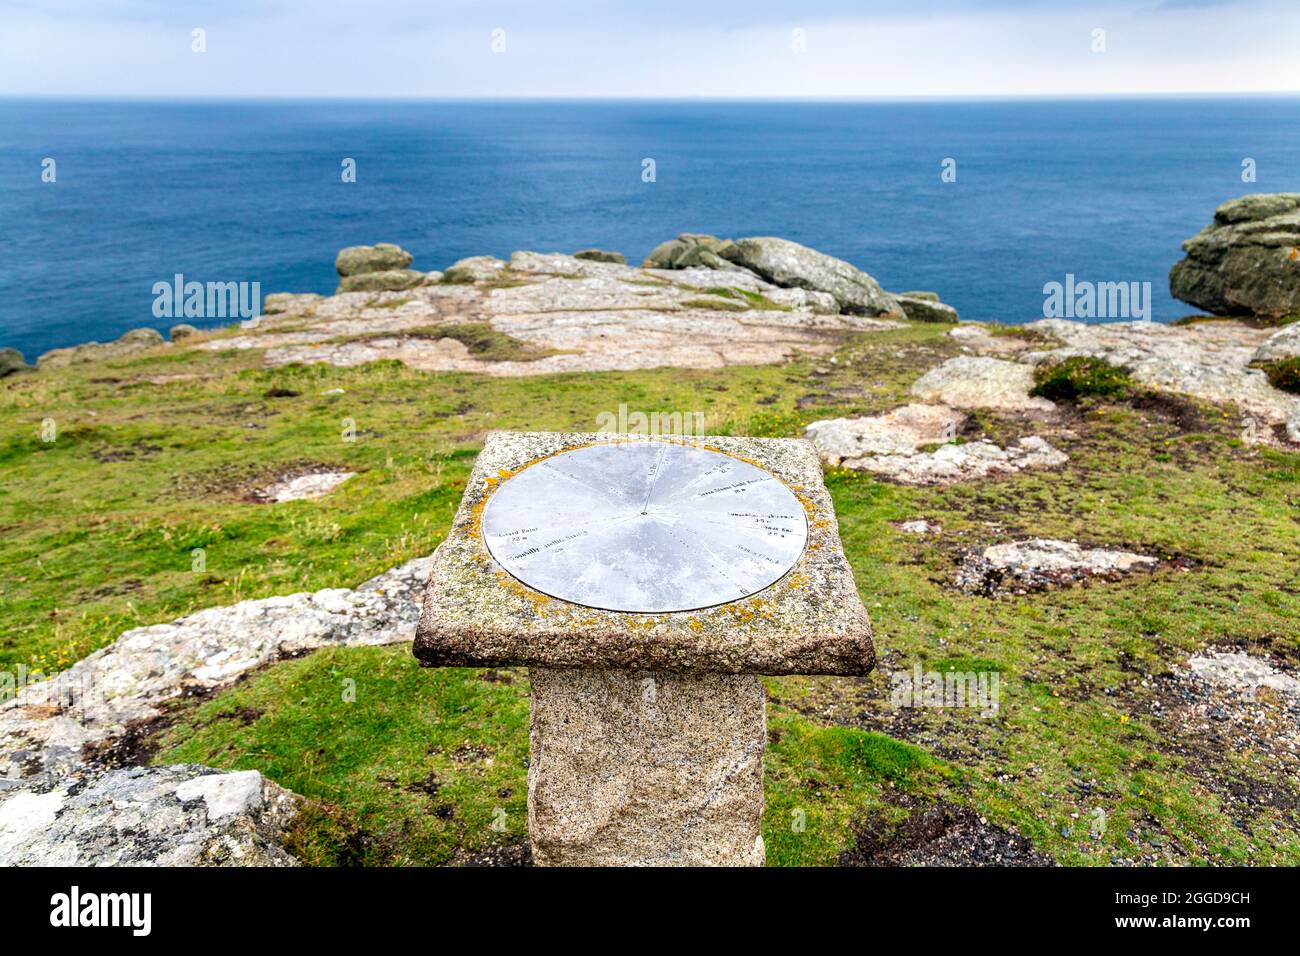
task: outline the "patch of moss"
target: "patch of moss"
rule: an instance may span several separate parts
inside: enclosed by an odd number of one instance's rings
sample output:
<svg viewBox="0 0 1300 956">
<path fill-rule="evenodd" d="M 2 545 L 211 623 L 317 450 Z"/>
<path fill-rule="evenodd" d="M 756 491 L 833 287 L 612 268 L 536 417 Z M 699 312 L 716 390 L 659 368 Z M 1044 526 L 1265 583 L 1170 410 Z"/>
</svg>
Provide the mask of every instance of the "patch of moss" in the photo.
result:
<svg viewBox="0 0 1300 956">
<path fill-rule="evenodd" d="M 1100 359 L 1089 357 L 1073 357 L 1061 361 L 1038 366 L 1034 373 L 1035 385 L 1030 394 L 1056 401 L 1072 401 L 1084 396 L 1094 396 L 1106 398 L 1120 398 L 1130 393 L 1134 383 L 1125 371 Z"/>
<path fill-rule="evenodd" d="M 1263 367 L 1269 382 L 1274 388 L 1294 394 L 1300 394 L 1300 356 L 1270 363 Z"/>
<path fill-rule="evenodd" d="M 682 304 L 689 308 L 696 308 L 717 311 L 725 311 L 738 312 L 751 310 L 749 305 L 729 299 L 715 299 L 695 298 L 686 301 Z"/>
</svg>

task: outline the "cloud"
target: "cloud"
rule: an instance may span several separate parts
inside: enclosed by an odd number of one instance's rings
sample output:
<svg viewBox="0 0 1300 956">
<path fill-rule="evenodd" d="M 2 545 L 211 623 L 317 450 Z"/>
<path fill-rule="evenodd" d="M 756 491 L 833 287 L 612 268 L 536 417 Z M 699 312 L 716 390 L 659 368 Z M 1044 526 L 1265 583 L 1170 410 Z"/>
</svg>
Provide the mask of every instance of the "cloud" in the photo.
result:
<svg viewBox="0 0 1300 956">
<path fill-rule="evenodd" d="M 24 95 L 245 96 L 866 96 L 1200 91 L 1300 90 L 1300 60 L 1290 50 L 1300 29 L 1300 5 L 1269 0 L 1248 4 L 1202 0 L 1162 0 L 1143 8 L 1108 3 L 1085 8 L 1067 0 L 816 0 L 795 7 L 786 0 L 700 3 L 676 0 L 598 5 L 574 0 L 393 0 L 370 4 L 352 0 L 200 0 L 182 5 L 154 0 L 45 0 L 40 7 L 0 0 L 0 93 Z M 1107 30 L 1107 53 L 1094 56 L 1089 45 L 1093 28 Z M 190 52 L 190 30 L 207 30 L 207 53 Z M 506 53 L 492 53 L 491 31 L 506 30 Z M 803 29 L 808 51 L 798 55 L 791 45 L 793 29 Z"/>
</svg>

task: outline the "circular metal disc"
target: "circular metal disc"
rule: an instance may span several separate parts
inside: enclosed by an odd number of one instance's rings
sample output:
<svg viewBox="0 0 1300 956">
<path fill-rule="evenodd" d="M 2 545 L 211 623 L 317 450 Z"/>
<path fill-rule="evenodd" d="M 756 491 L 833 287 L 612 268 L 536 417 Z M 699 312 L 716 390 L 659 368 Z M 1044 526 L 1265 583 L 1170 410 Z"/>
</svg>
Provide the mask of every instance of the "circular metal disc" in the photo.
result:
<svg viewBox="0 0 1300 956">
<path fill-rule="evenodd" d="M 522 583 L 546 595 L 593 608 L 626 612 L 667 612 L 700 609 L 743 599 L 769 586 L 790 570 L 806 545 L 808 528 L 804 509 L 788 487 L 768 472 L 723 454 L 678 444 L 648 441 L 590 445 L 543 459 L 504 481 L 485 506 L 482 521 L 483 538 L 493 558 Z"/>
</svg>

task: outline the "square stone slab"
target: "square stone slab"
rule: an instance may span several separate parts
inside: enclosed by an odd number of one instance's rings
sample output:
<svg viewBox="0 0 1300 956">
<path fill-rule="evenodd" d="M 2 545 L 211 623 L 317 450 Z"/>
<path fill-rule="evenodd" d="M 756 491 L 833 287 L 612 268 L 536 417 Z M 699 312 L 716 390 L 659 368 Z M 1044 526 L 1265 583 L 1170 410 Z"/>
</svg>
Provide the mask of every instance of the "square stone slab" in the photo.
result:
<svg viewBox="0 0 1300 956">
<path fill-rule="evenodd" d="M 866 674 L 875 663 L 870 624 L 841 547 L 835 515 L 814 446 L 805 440 L 725 437 L 628 436 L 599 433 L 495 433 L 489 436 L 473 470 L 449 535 L 436 551 L 413 652 L 424 666 L 517 666 L 739 674 Z M 756 581 L 753 594 L 739 584 L 718 603 L 686 610 L 636 611 L 604 609 L 553 596 L 576 577 L 550 566 L 551 554 L 536 558 L 526 545 L 507 553 L 500 545 L 510 534 L 495 535 L 501 559 L 513 565 L 518 577 L 494 557 L 483 534 L 484 513 L 490 498 L 527 469 L 573 449 L 649 442 L 717 453 L 770 474 L 788 488 L 806 520 L 806 546 L 790 549 L 791 534 L 779 534 L 792 566 L 776 565 L 779 577 L 766 584 L 760 569 L 738 559 L 732 578 Z M 577 485 L 572 499 L 553 500 L 538 486 L 519 484 L 537 498 L 538 514 L 561 514 L 561 526 L 605 530 L 616 521 L 583 504 L 585 491 Z M 618 565 L 647 559 L 616 547 L 588 552 L 614 578 L 609 588 L 580 592 L 586 602 L 613 604 L 625 597 L 617 588 Z M 688 602 L 709 603 L 710 589 L 690 580 L 671 590 Z M 717 496 L 706 503 L 712 516 L 736 510 Z M 640 593 L 634 598 L 653 608 L 672 597 Z M 609 454 L 611 480 L 618 480 L 619 455 Z M 546 582 L 546 593 L 523 582 L 527 578 Z M 650 535 L 644 545 L 652 552 L 662 545 Z"/>
</svg>

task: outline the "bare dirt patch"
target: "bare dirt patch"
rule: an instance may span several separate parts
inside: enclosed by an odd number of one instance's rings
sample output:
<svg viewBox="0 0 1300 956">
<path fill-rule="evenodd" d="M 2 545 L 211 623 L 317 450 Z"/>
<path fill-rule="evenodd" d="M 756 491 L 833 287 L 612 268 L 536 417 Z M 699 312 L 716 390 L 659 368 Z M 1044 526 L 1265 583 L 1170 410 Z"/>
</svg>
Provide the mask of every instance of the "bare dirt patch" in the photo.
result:
<svg viewBox="0 0 1300 956">
<path fill-rule="evenodd" d="M 929 805 L 917 805 L 910 797 L 900 796 L 896 803 L 911 810 L 906 817 L 897 822 L 880 817 L 863 821 L 857 828 L 855 845 L 839 857 L 840 866 L 1054 866 L 1051 858 L 1035 850 L 1027 839 L 1005 828 L 990 823 L 973 810 L 941 800 Z"/>
</svg>

